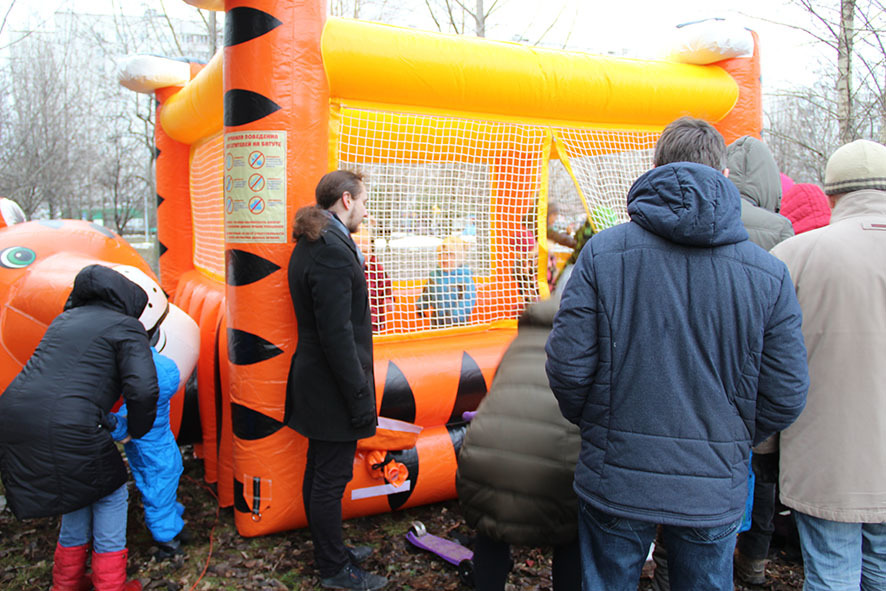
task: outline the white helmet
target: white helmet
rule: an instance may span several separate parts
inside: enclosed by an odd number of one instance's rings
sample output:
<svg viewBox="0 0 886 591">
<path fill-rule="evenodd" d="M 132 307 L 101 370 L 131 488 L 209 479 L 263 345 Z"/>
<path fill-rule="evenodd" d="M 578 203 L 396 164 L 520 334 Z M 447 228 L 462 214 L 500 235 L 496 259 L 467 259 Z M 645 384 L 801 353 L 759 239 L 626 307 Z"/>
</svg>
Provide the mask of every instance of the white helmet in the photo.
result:
<svg viewBox="0 0 886 591">
<path fill-rule="evenodd" d="M 138 268 L 126 265 L 117 265 L 110 267 L 141 288 L 149 300 L 138 319 L 149 333 L 154 330 L 167 314 L 169 309 L 169 305 L 166 295 L 160 286 L 151 278 Z"/>
<path fill-rule="evenodd" d="M 0 228 L 9 226 L 26 221 L 26 215 L 18 204 L 14 201 L 4 197 L 0 197 Z"/>
</svg>

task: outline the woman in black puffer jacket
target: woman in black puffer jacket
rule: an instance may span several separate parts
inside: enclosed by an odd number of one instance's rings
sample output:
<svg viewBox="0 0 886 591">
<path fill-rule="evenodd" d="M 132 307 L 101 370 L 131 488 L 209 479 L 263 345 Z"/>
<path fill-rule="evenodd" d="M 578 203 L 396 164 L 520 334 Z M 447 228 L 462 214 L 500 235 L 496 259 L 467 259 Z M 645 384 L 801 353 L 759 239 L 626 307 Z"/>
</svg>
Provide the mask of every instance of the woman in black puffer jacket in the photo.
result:
<svg viewBox="0 0 886 591">
<path fill-rule="evenodd" d="M 573 479 L 580 446 L 579 430 L 561 415 L 557 401 L 550 389 L 545 371 L 545 344 L 560 301 L 557 297 L 528 306 L 520 320 L 518 335 L 504 355 L 489 392 L 477 410 L 466 435 L 459 456 L 456 483 L 460 504 L 467 523 L 478 531 L 474 560 L 474 580 L 479 591 L 503 590 L 510 567 L 509 545 L 554 546 L 553 578 L 555 591 L 580 590 L 580 558 L 577 526 L 578 504 L 573 488 Z"/>
<path fill-rule="evenodd" d="M 120 267 L 121 271 L 94 264 L 79 271 L 64 312 L 52 322 L 31 358 L 0 398 L 0 470 L 10 508 L 19 519 L 63 515 L 53 571 L 53 591 L 75 591 L 95 586 L 96 591 L 124 589 L 126 570 L 126 468 L 110 433 L 115 424 L 109 412 L 122 394 L 128 406 L 129 436 L 137 438 L 150 431 L 156 412 L 158 386 L 146 328 L 152 331 L 162 319 L 167 298 L 151 279 L 132 267 Z M 90 540 L 94 543 L 92 582 L 84 578 Z M 150 294 L 133 281 L 148 280 Z M 136 582 L 125 589 L 140 589 Z"/>
</svg>

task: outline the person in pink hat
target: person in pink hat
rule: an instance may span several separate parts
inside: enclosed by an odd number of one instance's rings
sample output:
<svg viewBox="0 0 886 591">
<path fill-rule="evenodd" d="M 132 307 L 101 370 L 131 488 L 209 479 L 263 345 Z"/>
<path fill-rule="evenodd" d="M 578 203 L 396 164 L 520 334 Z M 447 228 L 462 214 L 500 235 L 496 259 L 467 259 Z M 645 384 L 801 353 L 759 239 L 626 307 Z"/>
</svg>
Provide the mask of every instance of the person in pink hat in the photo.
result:
<svg viewBox="0 0 886 591">
<path fill-rule="evenodd" d="M 827 197 L 821 188 L 813 184 L 799 183 L 791 186 L 783 196 L 780 213 L 791 221 L 795 234 L 800 234 L 804 232 L 825 226 L 830 222 L 831 214 L 831 209 L 828 203 Z"/>
</svg>

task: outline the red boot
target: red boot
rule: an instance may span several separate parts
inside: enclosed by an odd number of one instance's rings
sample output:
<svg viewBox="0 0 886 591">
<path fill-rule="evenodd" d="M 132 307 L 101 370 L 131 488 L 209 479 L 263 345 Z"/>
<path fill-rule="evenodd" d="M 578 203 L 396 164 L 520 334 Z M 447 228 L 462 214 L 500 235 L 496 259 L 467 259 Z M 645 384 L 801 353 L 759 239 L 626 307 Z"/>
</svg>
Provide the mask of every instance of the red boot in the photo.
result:
<svg viewBox="0 0 886 591">
<path fill-rule="evenodd" d="M 89 551 L 89 544 L 71 547 L 64 547 L 58 544 L 54 554 L 52 591 L 88 591 L 92 589 L 92 581 L 86 574 L 86 563 Z"/>
<path fill-rule="evenodd" d="M 142 585 L 138 580 L 126 581 L 127 548 L 120 551 L 104 553 L 93 553 L 92 564 L 93 575 L 92 580 L 96 591 L 142 591 Z"/>
</svg>

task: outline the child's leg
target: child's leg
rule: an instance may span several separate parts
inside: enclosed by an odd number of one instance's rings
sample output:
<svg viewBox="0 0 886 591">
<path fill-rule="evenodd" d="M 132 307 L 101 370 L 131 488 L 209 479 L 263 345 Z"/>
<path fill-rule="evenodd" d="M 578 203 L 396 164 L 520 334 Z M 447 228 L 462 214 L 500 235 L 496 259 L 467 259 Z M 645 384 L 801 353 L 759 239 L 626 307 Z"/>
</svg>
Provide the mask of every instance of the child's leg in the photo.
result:
<svg viewBox="0 0 886 591">
<path fill-rule="evenodd" d="M 168 440 L 139 448 L 140 462 L 136 464 L 130 462 L 130 467 L 142 497 L 146 524 L 156 542 L 165 543 L 172 541 L 182 529 L 184 524 L 182 517 L 183 508 L 177 501 L 177 491 L 183 468 L 180 451 L 170 432 Z"/>
<path fill-rule="evenodd" d="M 94 552 L 99 553 L 117 552 L 126 548 L 126 536 L 128 497 L 127 485 L 125 484 L 116 490 L 93 504 L 92 519 Z"/>
<path fill-rule="evenodd" d="M 180 505 L 177 501 L 178 475 L 171 477 L 159 479 L 149 489 L 141 491 L 145 514 L 145 521 L 155 541 L 162 543 L 169 542 L 181 531 L 184 524 L 182 514 L 178 509 Z"/>
<path fill-rule="evenodd" d="M 80 509 L 63 515 L 61 519 L 61 523 L 58 544 L 66 548 L 80 546 L 88 544 L 92 539 L 92 524 L 93 518 L 92 505 Z"/>
<path fill-rule="evenodd" d="M 85 591 L 93 588 L 91 581 L 86 575 L 86 567 L 89 551 L 89 544 L 92 538 L 92 505 L 62 516 L 58 543 L 54 554 L 53 567 L 53 591 Z"/>
</svg>

